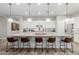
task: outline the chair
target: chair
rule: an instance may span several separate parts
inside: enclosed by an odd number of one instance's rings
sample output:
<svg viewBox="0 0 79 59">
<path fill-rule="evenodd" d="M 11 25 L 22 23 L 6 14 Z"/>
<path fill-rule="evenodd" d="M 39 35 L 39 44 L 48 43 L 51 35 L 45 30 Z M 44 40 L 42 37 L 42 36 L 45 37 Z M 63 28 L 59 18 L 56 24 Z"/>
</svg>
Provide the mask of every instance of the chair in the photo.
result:
<svg viewBox="0 0 79 59">
<path fill-rule="evenodd" d="M 62 44 L 61 46 L 62 41 L 64 43 L 64 51 L 65 53 L 66 49 L 68 49 L 68 43 L 72 44 L 71 45 L 71 50 L 73 54 L 73 46 L 72 41 L 73 43 L 73 38 L 67 37 L 65 37 L 65 39 L 60 41 L 61 42 L 60 45 L 60 49 L 62 45 L 63 46 Z"/>
<path fill-rule="evenodd" d="M 23 43 L 23 47 L 24 49 L 25 47 L 24 46 L 28 46 L 30 49 L 30 42 L 28 38 L 26 37 L 21 37 L 21 42 Z M 24 45 L 26 42 L 27 44 L 28 45 Z M 29 52 L 29 49 L 28 50 Z"/>
<path fill-rule="evenodd" d="M 52 49 L 53 47 L 54 49 L 53 45 L 54 46 L 55 46 L 55 52 L 56 52 L 56 38 L 54 37 L 49 37 L 47 41 L 47 45 L 46 43 L 47 47 L 47 52 L 49 52 L 49 46 L 52 46 Z M 49 45 L 51 42 L 52 45 Z M 55 44 L 53 44 L 53 43 L 54 43 Z"/>
<path fill-rule="evenodd" d="M 42 37 L 37 37 L 35 38 L 35 51 L 36 51 L 37 46 L 42 46 L 42 52 L 43 52 L 43 38 Z M 41 43 L 41 44 L 40 43 Z M 39 44 L 40 44 L 40 45 Z"/>
<path fill-rule="evenodd" d="M 7 37 L 7 41 L 6 48 L 6 53 L 8 50 L 7 51 L 8 45 L 8 43 L 12 43 L 12 46 L 15 46 L 15 42 L 18 40 L 16 40 L 12 37 Z"/>
</svg>

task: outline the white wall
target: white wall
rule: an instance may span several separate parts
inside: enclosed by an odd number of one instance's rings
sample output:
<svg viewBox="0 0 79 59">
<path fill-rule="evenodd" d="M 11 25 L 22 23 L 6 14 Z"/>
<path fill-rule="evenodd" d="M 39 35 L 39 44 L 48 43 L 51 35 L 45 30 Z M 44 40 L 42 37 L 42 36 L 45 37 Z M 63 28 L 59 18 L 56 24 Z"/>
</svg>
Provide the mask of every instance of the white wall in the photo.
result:
<svg viewBox="0 0 79 59">
<path fill-rule="evenodd" d="M 0 17 L 0 38 L 3 39 L 5 38 L 7 31 L 7 22 L 6 24 L 7 20 L 5 17 Z"/>
<path fill-rule="evenodd" d="M 57 33 L 60 34 L 64 34 L 64 30 L 65 26 L 64 28 L 65 24 L 65 16 L 58 16 L 56 20 L 57 20 Z"/>
</svg>

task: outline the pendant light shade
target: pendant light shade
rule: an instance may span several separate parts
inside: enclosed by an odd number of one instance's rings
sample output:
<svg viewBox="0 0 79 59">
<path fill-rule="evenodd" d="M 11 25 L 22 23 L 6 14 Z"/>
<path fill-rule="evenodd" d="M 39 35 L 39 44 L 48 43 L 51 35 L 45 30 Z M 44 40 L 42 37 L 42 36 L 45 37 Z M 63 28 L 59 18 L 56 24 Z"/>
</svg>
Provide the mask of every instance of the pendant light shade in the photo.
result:
<svg viewBox="0 0 79 59">
<path fill-rule="evenodd" d="M 33 20 L 30 18 L 29 17 L 27 21 L 30 22 Z"/>
<path fill-rule="evenodd" d="M 12 18 L 8 18 L 9 23 L 10 22 L 13 22 L 13 19 Z"/>
<path fill-rule="evenodd" d="M 68 7 L 69 3 L 66 3 L 66 17 L 65 21 L 68 23 L 70 20 L 69 16 L 68 15 Z"/>
<path fill-rule="evenodd" d="M 66 18 L 65 21 L 68 22 L 71 20 L 68 18 Z"/>
<path fill-rule="evenodd" d="M 52 20 L 49 18 L 47 18 L 46 21 L 49 22 Z"/>
<path fill-rule="evenodd" d="M 47 10 L 48 18 L 45 19 L 47 20 L 45 21 L 50 22 L 51 19 L 49 17 L 49 5 L 51 4 L 47 3 L 47 7 L 48 11 Z"/>
<path fill-rule="evenodd" d="M 9 7 L 10 11 L 9 13 L 10 13 L 8 20 L 9 22 L 13 22 L 13 19 L 11 17 L 11 9 L 12 3 L 9 3 Z"/>
<path fill-rule="evenodd" d="M 33 21 L 32 20 L 30 16 L 30 7 L 31 3 L 28 3 L 29 7 L 29 18 L 26 20 L 29 22 Z"/>
</svg>

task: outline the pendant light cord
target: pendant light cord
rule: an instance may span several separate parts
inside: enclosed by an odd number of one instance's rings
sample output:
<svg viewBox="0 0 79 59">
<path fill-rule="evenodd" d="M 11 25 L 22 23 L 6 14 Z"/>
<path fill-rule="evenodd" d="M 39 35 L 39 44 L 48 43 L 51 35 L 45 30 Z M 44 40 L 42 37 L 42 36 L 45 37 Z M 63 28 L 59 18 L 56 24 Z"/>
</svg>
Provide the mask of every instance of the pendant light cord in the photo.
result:
<svg viewBox="0 0 79 59">
<path fill-rule="evenodd" d="M 66 16 L 68 19 L 68 7 L 69 3 L 66 3 Z"/>
<path fill-rule="evenodd" d="M 28 3 L 29 7 L 29 18 L 30 16 L 30 7 L 31 3 Z"/>
<path fill-rule="evenodd" d="M 9 3 L 10 14 L 10 18 L 12 16 L 11 13 L 11 9 L 12 3 Z"/>
<path fill-rule="evenodd" d="M 51 4 L 47 3 L 47 8 L 48 10 L 47 13 L 49 17 L 49 5 Z"/>
</svg>

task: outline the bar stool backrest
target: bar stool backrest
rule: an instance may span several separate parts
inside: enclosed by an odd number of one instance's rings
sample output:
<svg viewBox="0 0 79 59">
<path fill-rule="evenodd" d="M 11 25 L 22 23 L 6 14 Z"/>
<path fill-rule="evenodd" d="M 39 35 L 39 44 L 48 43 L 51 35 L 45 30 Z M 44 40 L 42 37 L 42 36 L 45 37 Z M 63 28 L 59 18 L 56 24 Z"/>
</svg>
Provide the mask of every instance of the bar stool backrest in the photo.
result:
<svg viewBox="0 0 79 59">
<path fill-rule="evenodd" d="M 43 41 L 42 37 L 37 37 L 36 36 L 35 41 L 39 43 Z"/>
<path fill-rule="evenodd" d="M 10 42 L 15 42 L 14 38 L 12 37 L 7 37 L 7 41 Z"/>
<path fill-rule="evenodd" d="M 68 38 L 66 37 L 64 41 L 65 42 L 70 43 L 68 42 L 73 42 L 73 39 L 72 38 Z"/>
<path fill-rule="evenodd" d="M 29 41 L 27 37 L 21 37 L 21 42 L 25 42 L 24 43 Z"/>
<path fill-rule="evenodd" d="M 51 42 L 55 42 L 56 40 L 56 38 L 52 37 L 54 38 L 49 38 L 48 41 Z"/>
</svg>

